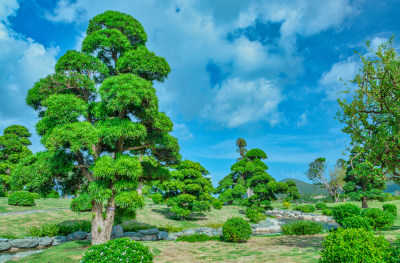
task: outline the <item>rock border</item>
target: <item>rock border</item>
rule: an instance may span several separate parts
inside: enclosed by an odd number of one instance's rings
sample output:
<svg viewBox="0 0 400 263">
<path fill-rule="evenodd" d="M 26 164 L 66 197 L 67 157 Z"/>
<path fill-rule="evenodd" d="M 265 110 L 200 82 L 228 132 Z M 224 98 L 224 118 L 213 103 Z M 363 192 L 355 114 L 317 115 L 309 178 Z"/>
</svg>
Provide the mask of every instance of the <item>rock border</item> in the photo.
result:
<svg viewBox="0 0 400 263">
<path fill-rule="evenodd" d="M 337 222 L 330 216 L 320 215 L 309 213 L 304 213 L 300 211 L 292 210 L 282 210 L 274 209 L 265 212 L 266 215 L 271 215 L 276 217 L 277 218 L 291 218 L 295 219 L 312 221 L 319 222 Z"/>
</svg>

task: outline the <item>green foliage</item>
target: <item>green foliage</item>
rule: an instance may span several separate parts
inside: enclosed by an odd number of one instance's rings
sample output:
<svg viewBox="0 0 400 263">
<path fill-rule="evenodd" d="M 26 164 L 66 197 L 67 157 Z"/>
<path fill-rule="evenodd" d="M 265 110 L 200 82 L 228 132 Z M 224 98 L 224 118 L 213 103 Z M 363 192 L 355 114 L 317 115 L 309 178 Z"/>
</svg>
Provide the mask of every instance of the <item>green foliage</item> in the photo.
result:
<svg viewBox="0 0 400 263">
<path fill-rule="evenodd" d="M 368 218 L 373 222 L 373 229 L 375 230 L 379 230 L 390 229 L 394 222 L 394 218 L 392 214 L 388 212 L 380 210 L 381 209 L 375 208 L 370 208 L 362 211 L 361 216 Z"/>
<path fill-rule="evenodd" d="M 374 225 L 374 220 L 368 217 L 364 217 L 356 215 L 354 216 L 348 217 L 343 220 L 342 223 L 343 228 L 362 228 L 368 230 L 372 230 L 372 226 Z"/>
<path fill-rule="evenodd" d="M 14 192 L 8 196 L 8 203 L 9 205 L 22 206 L 33 206 L 35 205 L 34 201 L 34 197 L 30 192 L 24 191 L 16 191 L 18 192 Z"/>
<path fill-rule="evenodd" d="M 382 207 L 384 212 L 385 211 L 390 213 L 394 216 L 393 217 L 397 218 L 397 209 L 396 205 L 392 204 L 384 204 Z"/>
<path fill-rule="evenodd" d="M 254 209 L 248 208 L 246 211 L 246 218 L 247 218 L 253 223 L 259 223 L 261 221 L 266 219 L 266 215 Z"/>
<path fill-rule="evenodd" d="M 323 210 L 328 208 L 326 204 L 323 202 L 319 202 L 315 204 L 315 208 L 318 210 Z"/>
<path fill-rule="evenodd" d="M 54 190 L 50 191 L 46 196 L 46 198 L 53 198 L 57 199 L 60 198 L 60 195 L 58 191 Z"/>
<path fill-rule="evenodd" d="M 5 187 L 1 184 L 0 185 L 0 197 L 5 197 L 6 195 Z"/>
<path fill-rule="evenodd" d="M 38 227 L 36 226 L 31 227 L 28 231 L 28 235 L 31 237 L 42 237 L 49 236 L 47 237 L 60 236 L 66 236 L 77 231 L 81 231 L 90 232 L 91 230 L 91 223 L 87 221 L 71 221 L 73 222 L 68 222 L 57 224 L 44 224 Z"/>
<path fill-rule="evenodd" d="M 286 183 L 288 187 L 286 192 L 286 196 L 284 199 L 284 201 L 288 201 L 287 202 L 299 200 L 301 197 L 300 193 L 299 192 L 295 182 L 289 180 L 289 181 L 284 182 Z"/>
<path fill-rule="evenodd" d="M 346 204 L 335 206 L 333 209 L 333 217 L 336 222 L 340 225 L 344 224 L 343 223 L 343 220 L 349 217 L 356 216 L 360 215 L 361 211 L 361 209 L 355 205 L 353 204 L 346 203 Z"/>
<path fill-rule="evenodd" d="M 394 263 L 400 263 L 400 239 L 398 238 L 397 238 L 392 247 L 392 250 L 391 261 L 389 262 Z"/>
<path fill-rule="evenodd" d="M 189 235 L 180 237 L 175 240 L 177 241 L 188 242 L 192 243 L 193 242 L 198 242 L 215 241 L 220 241 L 222 237 L 218 236 L 209 236 L 205 234 L 192 234 L 194 235 Z"/>
<path fill-rule="evenodd" d="M 40 199 L 40 194 L 39 193 L 31 192 L 32 197 L 35 199 Z"/>
<path fill-rule="evenodd" d="M 323 263 L 340 262 L 390 262 L 391 247 L 390 242 L 386 240 L 383 236 L 376 236 L 370 231 L 360 228 L 357 229 L 353 228 L 345 229 L 339 228 L 338 230 L 333 232 L 326 237 L 325 238 L 322 244 L 323 248 L 321 252 L 321 257 L 319 262 Z"/>
<path fill-rule="evenodd" d="M 224 241 L 238 243 L 247 241 L 252 233 L 252 229 L 249 223 L 244 219 L 240 217 L 234 217 L 229 219 L 224 223 L 224 224 L 222 228 L 222 238 Z"/>
<path fill-rule="evenodd" d="M 293 210 L 300 211 L 304 213 L 311 213 L 315 211 L 315 206 L 310 204 L 306 205 L 300 205 L 293 207 Z"/>
<path fill-rule="evenodd" d="M 292 223 L 281 225 L 282 230 L 282 234 L 287 235 L 313 235 L 322 233 L 323 229 L 323 225 L 316 222 L 300 220 Z"/>
<path fill-rule="evenodd" d="M 216 229 L 222 228 L 223 224 L 221 223 L 215 222 L 211 222 L 204 225 L 206 227 L 210 227 Z"/>
<path fill-rule="evenodd" d="M 290 202 L 285 201 L 283 202 L 283 206 L 285 209 L 289 209 L 291 205 Z"/>
<path fill-rule="evenodd" d="M 81 261 L 83 263 L 96 263 L 121 262 L 135 262 L 148 263 L 153 262 L 153 256 L 149 248 L 145 246 L 138 242 L 132 240 L 128 238 L 120 238 L 118 239 L 114 239 L 102 244 L 96 245 L 91 246 L 88 250 L 84 252 L 83 257 Z"/>
<path fill-rule="evenodd" d="M 92 211 L 92 199 L 89 194 L 85 193 L 83 193 L 73 198 L 70 204 L 70 207 L 71 211 L 78 212 L 85 212 Z"/>
<path fill-rule="evenodd" d="M 329 216 L 333 216 L 333 210 L 331 209 L 323 209 L 322 212 L 323 215 Z"/>
<path fill-rule="evenodd" d="M 44 224 L 39 227 L 34 226 L 29 229 L 28 231 L 28 235 L 31 237 L 47 237 L 45 236 L 51 237 L 58 236 L 60 228 L 59 225 L 55 224 Z"/>
<path fill-rule="evenodd" d="M 223 206 L 222 202 L 216 199 L 214 200 L 213 200 L 211 204 L 214 209 L 221 210 Z"/>
<path fill-rule="evenodd" d="M 164 199 L 162 195 L 163 194 L 157 193 L 153 194 L 151 196 L 152 201 L 156 204 L 162 204 L 164 201 Z"/>
</svg>

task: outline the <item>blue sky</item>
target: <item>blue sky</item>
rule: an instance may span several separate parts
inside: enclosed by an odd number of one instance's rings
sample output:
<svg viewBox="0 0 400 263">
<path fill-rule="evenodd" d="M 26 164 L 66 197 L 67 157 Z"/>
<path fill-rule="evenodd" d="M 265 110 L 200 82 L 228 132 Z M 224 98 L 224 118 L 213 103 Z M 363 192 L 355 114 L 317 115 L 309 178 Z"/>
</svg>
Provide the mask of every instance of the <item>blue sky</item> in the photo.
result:
<svg viewBox="0 0 400 263">
<path fill-rule="evenodd" d="M 349 140 L 340 130 L 342 126 L 334 118 L 337 108 L 337 93 L 343 86 L 339 79 L 350 80 L 361 66 L 355 50 L 366 54 L 365 41 L 370 40 L 374 48 L 392 36 L 400 34 L 400 3 L 396 1 L 378 1 L 368 0 L 350 1 L 342 0 L 274 1 L 210 0 L 206 1 L 170 0 L 96 0 L 58 0 L 0 0 L 0 130 L 12 124 L 24 124 L 35 134 L 36 116 L 32 109 L 25 105 L 25 93 L 38 80 L 53 72 L 57 59 L 69 49 L 79 49 L 89 19 L 106 10 L 116 10 L 130 14 L 142 23 L 148 35 L 148 47 L 158 55 L 165 57 L 171 66 L 172 72 L 164 83 L 156 84 L 161 109 L 169 115 L 174 123 L 174 135 L 178 137 L 183 157 L 199 162 L 209 170 L 215 184 L 227 174 L 237 157 L 235 142 L 238 137 L 246 138 L 249 148 L 262 148 L 268 156 L 269 173 L 278 180 L 290 177 L 304 180 L 308 164 L 316 157 L 324 156 L 333 164 L 343 153 Z M 37 151 L 42 149 L 38 136 L 34 134 L 31 150 Z"/>
</svg>

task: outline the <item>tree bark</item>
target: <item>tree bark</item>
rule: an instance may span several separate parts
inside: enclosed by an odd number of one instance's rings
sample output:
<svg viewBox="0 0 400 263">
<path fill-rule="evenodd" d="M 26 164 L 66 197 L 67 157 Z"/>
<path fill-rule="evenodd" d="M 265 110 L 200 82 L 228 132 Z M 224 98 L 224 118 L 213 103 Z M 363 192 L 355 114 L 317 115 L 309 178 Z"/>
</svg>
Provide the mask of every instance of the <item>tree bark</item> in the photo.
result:
<svg viewBox="0 0 400 263">
<path fill-rule="evenodd" d="M 252 189 L 251 188 L 247 188 L 247 196 L 248 198 L 252 196 L 254 193 Z"/>
<path fill-rule="evenodd" d="M 362 197 L 361 199 L 362 203 L 362 208 L 368 208 L 367 199 L 366 197 Z"/>
<path fill-rule="evenodd" d="M 92 222 L 92 226 L 91 231 L 92 235 L 92 239 L 91 243 L 92 245 L 99 244 L 109 241 L 111 238 L 111 234 L 114 221 L 115 211 L 115 205 L 114 194 L 108 200 L 106 215 L 103 219 L 103 208 L 101 203 L 93 202 L 92 211 L 94 215 Z"/>
<path fill-rule="evenodd" d="M 143 195 L 142 191 L 143 193 L 143 182 L 139 182 L 137 189 L 137 193 L 140 195 Z"/>
</svg>

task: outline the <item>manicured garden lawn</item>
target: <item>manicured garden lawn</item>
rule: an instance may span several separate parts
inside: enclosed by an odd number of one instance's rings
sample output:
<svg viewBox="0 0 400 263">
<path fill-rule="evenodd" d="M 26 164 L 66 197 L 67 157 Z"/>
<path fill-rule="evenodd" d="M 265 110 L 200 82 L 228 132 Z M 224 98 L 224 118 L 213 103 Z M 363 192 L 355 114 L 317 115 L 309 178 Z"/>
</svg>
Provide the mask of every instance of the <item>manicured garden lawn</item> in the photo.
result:
<svg viewBox="0 0 400 263">
<path fill-rule="evenodd" d="M 14 206 L 8 205 L 8 198 L 6 197 L 0 197 L 0 213 L 16 212 L 21 211 L 39 210 L 52 209 L 69 208 L 70 203 L 72 199 L 63 198 L 57 199 L 49 198 L 43 199 L 43 198 L 35 200 L 35 206 L 26 206 L 28 207 Z"/>
</svg>

